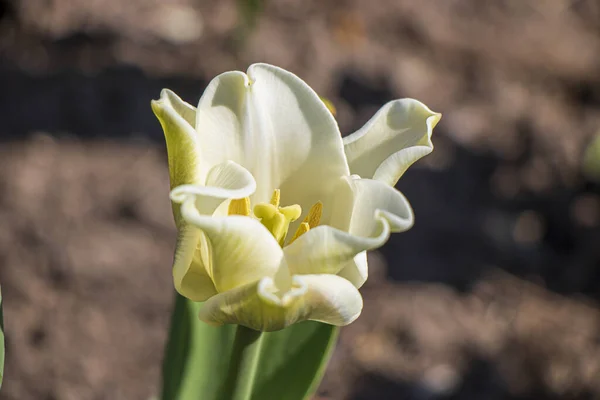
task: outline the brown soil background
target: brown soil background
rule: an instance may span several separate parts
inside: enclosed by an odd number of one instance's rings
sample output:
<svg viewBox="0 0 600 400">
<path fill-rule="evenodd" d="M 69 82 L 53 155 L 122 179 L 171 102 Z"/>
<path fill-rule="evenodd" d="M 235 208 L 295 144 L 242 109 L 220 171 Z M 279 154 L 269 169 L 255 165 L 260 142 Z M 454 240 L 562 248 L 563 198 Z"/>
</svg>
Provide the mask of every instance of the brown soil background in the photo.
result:
<svg viewBox="0 0 600 400">
<path fill-rule="evenodd" d="M 414 206 L 417 226 L 371 255 L 372 275 L 364 289 L 365 311 L 358 321 L 345 329 L 317 398 L 337 400 L 410 399 L 600 399 L 600 190 L 594 168 L 581 169 L 586 149 L 600 128 L 600 5 L 597 1 L 417 0 L 265 1 L 256 15 L 243 6 L 253 2 L 173 0 L 154 1 L 0 0 L 0 240 L 0 270 L 7 341 L 6 375 L 0 398 L 10 400 L 148 399 L 157 393 L 160 365 L 172 298 L 170 265 L 175 236 L 168 199 L 168 174 L 160 129 L 148 106 L 163 86 L 173 89 L 191 102 L 197 101 L 206 82 L 216 74 L 262 60 L 294 71 L 337 106 L 340 127 L 345 134 L 360 126 L 385 102 L 398 97 L 416 97 L 444 115 L 433 139 L 437 150 L 407 173 L 398 185 Z"/>
</svg>

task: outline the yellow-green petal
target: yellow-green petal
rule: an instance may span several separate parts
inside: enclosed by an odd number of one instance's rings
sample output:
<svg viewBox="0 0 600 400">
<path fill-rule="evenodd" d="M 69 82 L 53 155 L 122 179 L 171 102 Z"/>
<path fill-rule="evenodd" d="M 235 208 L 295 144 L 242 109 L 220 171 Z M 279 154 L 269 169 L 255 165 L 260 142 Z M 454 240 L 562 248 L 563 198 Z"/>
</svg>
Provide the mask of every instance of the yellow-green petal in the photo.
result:
<svg viewBox="0 0 600 400">
<path fill-rule="evenodd" d="M 161 99 L 151 101 L 152 109 L 162 126 L 166 141 L 169 164 L 169 169 L 171 180 L 171 188 L 184 184 L 190 184 L 197 183 L 199 175 L 197 168 L 199 166 L 200 150 L 198 143 L 197 136 L 194 128 L 196 112 L 195 108 L 182 100 L 172 91 L 166 89 L 161 92 Z"/>
<path fill-rule="evenodd" d="M 195 118 L 195 108 L 181 100 L 176 94 L 166 89 L 161 92 L 161 99 L 151 101 L 152 109 L 163 129 L 165 137 L 167 150 L 171 189 L 184 184 L 196 184 L 202 181 L 200 166 L 200 149 L 197 136 L 193 126 Z M 173 212 L 177 226 L 181 228 L 181 221 L 179 213 L 179 207 L 173 204 Z"/>
</svg>

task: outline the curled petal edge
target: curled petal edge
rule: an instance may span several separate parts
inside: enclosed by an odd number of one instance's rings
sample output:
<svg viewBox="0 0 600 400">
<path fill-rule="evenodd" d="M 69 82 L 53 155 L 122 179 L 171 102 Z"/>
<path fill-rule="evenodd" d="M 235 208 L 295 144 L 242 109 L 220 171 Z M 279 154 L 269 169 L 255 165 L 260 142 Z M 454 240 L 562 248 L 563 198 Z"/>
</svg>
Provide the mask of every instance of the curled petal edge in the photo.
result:
<svg viewBox="0 0 600 400">
<path fill-rule="evenodd" d="M 280 270 L 287 271 L 283 262 L 283 252 L 279 244 L 268 230 L 257 220 L 246 216 L 234 215 L 230 216 L 216 217 L 201 214 L 196 206 L 197 200 L 190 195 L 182 205 L 181 210 L 182 215 L 186 222 L 201 231 L 206 238 L 210 257 L 210 261 L 207 270 L 219 294 L 227 291 L 256 281 L 264 277 L 277 277 Z"/>
<path fill-rule="evenodd" d="M 196 200 L 196 206 L 201 215 L 211 215 L 222 202 L 228 199 L 239 199 L 252 195 L 256 189 L 256 181 L 250 172 L 238 164 L 232 161 L 226 161 L 211 168 L 207 176 L 205 185 L 191 184 L 182 185 L 175 188 L 171 191 L 170 196 L 171 200 L 175 203 L 182 203 L 190 196 L 194 196 Z"/>
<path fill-rule="evenodd" d="M 284 249 L 286 260 L 292 274 L 336 274 L 355 263 L 356 271 L 346 271 L 347 275 L 354 274 L 353 283 L 359 287 L 366 281 L 366 257 L 355 259 L 360 253 L 380 247 L 388 240 L 391 233 L 405 231 L 412 227 L 414 220 L 414 214 L 406 198 L 394 188 L 382 182 L 369 179 L 362 179 L 352 176 L 343 179 L 336 191 L 339 202 L 334 202 L 335 214 L 331 226 L 319 226 L 310 230 Z"/>
<path fill-rule="evenodd" d="M 386 104 L 360 129 L 344 138 L 344 149 L 350 167 L 351 173 L 360 175 L 364 178 L 370 178 L 382 181 L 392 186 L 396 184 L 399 179 L 412 164 L 432 151 L 433 147 L 431 140 L 433 130 L 441 118 L 441 114 L 434 112 L 421 102 L 413 99 L 398 99 Z"/>
<path fill-rule="evenodd" d="M 211 325 L 218 326 L 225 324 L 239 324 L 260 331 L 276 331 L 284 328 L 294 323 L 306 320 L 313 320 L 339 326 L 347 325 L 357 319 L 361 312 L 363 304 L 361 295 L 355 287 L 346 279 L 333 275 L 303 275 L 292 277 L 292 287 L 282 295 L 278 295 L 279 290 L 272 279 L 267 277 L 253 283 L 216 295 L 204 303 L 199 313 L 199 319 Z"/>
</svg>

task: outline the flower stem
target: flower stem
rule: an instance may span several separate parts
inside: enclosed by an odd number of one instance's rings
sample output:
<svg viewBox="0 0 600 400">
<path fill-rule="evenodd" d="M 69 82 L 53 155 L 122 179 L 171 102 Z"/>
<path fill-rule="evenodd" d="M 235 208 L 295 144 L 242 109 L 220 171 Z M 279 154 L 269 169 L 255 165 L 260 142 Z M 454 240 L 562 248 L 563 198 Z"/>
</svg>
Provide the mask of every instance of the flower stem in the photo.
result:
<svg viewBox="0 0 600 400">
<path fill-rule="evenodd" d="M 250 400 L 252 397 L 252 392 L 259 363 L 260 353 L 263 340 L 263 333 L 243 326 L 239 325 L 236 330 L 236 332 L 230 362 L 228 376 L 223 389 L 223 399 L 240 400 Z"/>
</svg>

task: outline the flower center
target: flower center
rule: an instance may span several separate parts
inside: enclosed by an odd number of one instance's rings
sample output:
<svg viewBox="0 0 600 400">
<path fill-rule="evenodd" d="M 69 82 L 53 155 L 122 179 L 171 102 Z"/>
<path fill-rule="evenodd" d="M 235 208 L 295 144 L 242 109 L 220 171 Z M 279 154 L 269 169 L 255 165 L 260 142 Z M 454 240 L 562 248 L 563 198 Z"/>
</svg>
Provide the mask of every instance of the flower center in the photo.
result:
<svg viewBox="0 0 600 400">
<path fill-rule="evenodd" d="M 260 203 L 254 206 L 253 211 L 254 216 L 269 230 L 281 246 L 283 247 L 289 229 L 289 225 L 300 217 L 302 210 L 300 205 L 296 204 L 284 207 L 280 207 L 280 190 L 275 188 L 270 203 Z M 322 213 L 322 203 L 319 201 L 312 206 L 308 214 L 298 228 L 288 244 L 290 244 L 302 235 L 319 224 Z M 228 212 L 229 215 L 239 215 L 250 216 L 250 199 L 248 197 L 241 199 L 235 199 L 230 201 Z"/>
<path fill-rule="evenodd" d="M 284 207 L 279 207 L 280 197 L 280 192 L 277 188 L 274 192 L 270 203 L 260 203 L 255 206 L 253 210 L 256 218 L 260 219 L 261 223 L 270 231 L 282 247 L 289 228 L 289 224 L 299 218 L 302 211 L 300 206 L 296 204 Z"/>
</svg>

